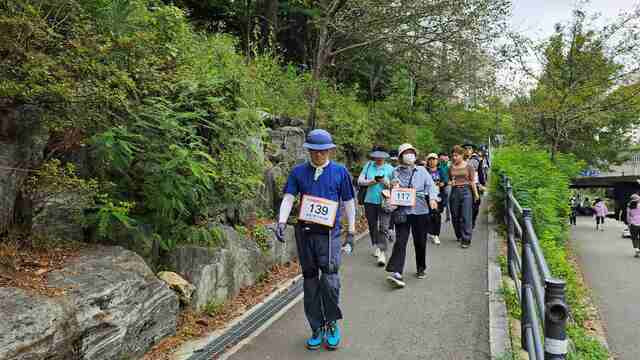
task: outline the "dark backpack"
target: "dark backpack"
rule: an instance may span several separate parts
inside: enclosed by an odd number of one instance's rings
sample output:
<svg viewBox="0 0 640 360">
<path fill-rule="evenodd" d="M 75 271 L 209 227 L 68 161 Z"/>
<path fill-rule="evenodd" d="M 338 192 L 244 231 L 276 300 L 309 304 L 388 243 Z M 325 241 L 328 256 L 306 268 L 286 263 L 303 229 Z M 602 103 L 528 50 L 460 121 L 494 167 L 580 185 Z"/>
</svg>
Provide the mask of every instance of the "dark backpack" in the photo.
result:
<svg viewBox="0 0 640 360">
<path fill-rule="evenodd" d="M 485 160 L 480 158 L 476 155 L 474 155 L 475 160 L 478 162 L 477 175 L 478 173 L 478 181 L 481 185 L 485 186 L 486 184 L 486 175 L 484 166 L 484 162 Z"/>
</svg>

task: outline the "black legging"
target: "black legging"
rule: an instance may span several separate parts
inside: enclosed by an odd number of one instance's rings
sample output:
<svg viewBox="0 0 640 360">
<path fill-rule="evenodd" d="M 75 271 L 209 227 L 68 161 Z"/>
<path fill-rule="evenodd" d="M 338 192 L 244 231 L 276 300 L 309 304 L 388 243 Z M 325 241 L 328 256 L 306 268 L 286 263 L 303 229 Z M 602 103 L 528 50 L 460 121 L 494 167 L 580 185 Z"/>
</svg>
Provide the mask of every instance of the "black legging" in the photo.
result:
<svg viewBox="0 0 640 360">
<path fill-rule="evenodd" d="M 433 210 L 429 213 L 428 230 L 428 234 L 435 236 L 440 236 L 441 232 L 442 216 L 441 214 L 443 213 L 445 209 L 444 204 L 444 200 L 438 203 L 438 209 L 434 211 Z M 446 195 L 443 190 L 441 193 L 441 199 L 444 199 Z"/>
<path fill-rule="evenodd" d="M 424 215 L 407 215 L 407 221 L 402 224 L 396 224 L 396 240 L 394 244 L 392 254 L 386 268 L 387 272 L 396 272 L 402 274 L 403 272 L 406 259 L 406 248 L 410 231 L 412 235 L 415 249 L 416 265 L 418 272 L 427 270 L 426 259 L 426 233 L 429 214 Z"/>
<path fill-rule="evenodd" d="M 632 243 L 634 249 L 639 249 L 640 247 L 640 226 L 630 224 L 629 227 Z"/>
<path fill-rule="evenodd" d="M 373 246 L 378 246 L 382 251 L 386 251 L 387 247 L 386 236 L 380 231 L 379 224 L 379 220 L 382 210 L 381 205 L 366 203 L 364 205 L 365 212 L 365 216 L 367 220 L 370 234 L 371 242 Z"/>
<path fill-rule="evenodd" d="M 474 200 L 473 205 L 473 211 L 472 228 L 475 229 L 478 215 L 479 215 L 481 204 L 481 199 L 477 199 L 479 200 Z"/>
</svg>

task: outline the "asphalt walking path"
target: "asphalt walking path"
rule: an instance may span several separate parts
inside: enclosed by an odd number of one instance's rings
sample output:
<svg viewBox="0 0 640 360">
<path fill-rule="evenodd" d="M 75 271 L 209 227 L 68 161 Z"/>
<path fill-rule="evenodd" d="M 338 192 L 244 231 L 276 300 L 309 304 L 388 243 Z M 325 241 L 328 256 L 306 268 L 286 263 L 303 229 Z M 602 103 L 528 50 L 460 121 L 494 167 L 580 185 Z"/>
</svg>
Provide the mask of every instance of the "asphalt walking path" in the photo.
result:
<svg viewBox="0 0 640 360">
<path fill-rule="evenodd" d="M 368 238 L 360 240 L 353 255 L 343 257 L 341 303 L 345 318 L 341 323 L 343 338 L 340 349 L 333 352 L 323 349 L 312 352 L 305 349 L 304 342 L 310 334 L 301 301 L 266 330 L 229 358 L 237 360 L 256 360 L 260 359 L 287 360 L 313 359 L 388 360 L 436 359 L 440 360 L 489 359 L 489 340 L 487 278 L 487 243 L 488 235 L 486 209 L 479 216 L 471 248 L 461 249 L 455 239 L 450 223 L 443 223 L 442 245 L 438 246 L 430 243 L 428 247 L 428 267 L 427 278 L 420 280 L 414 276 L 416 269 L 412 240 L 408 244 L 408 252 L 404 275 L 407 286 L 403 289 L 391 289 L 385 278 L 387 274 L 382 268 L 377 267 L 368 247 L 370 243 Z"/>
<path fill-rule="evenodd" d="M 587 285 L 591 287 L 594 300 L 599 309 L 605 324 L 609 345 L 617 360 L 635 360 L 639 358 L 638 351 L 638 342 L 640 338 L 640 282 L 637 275 L 640 270 L 640 259 L 633 257 L 633 250 L 630 238 L 621 238 L 624 224 L 611 219 L 606 220 L 604 232 L 594 232 L 595 224 L 594 218 L 580 217 L 572 232 L 572 238 Z"/>
</svg>

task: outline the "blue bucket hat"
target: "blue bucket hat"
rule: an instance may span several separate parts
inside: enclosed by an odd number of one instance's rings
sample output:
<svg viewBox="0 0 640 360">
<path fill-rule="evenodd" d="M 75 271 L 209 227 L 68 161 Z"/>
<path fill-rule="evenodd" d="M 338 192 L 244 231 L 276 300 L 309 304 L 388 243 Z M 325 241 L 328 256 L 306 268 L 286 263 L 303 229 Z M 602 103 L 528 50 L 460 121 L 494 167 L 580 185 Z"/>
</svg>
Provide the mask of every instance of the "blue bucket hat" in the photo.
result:
<svg viewBox="0 0 640 360">
<path fill-rule="evenodd" d="M 370 158 L 374 159 L 378 158 L 379 159 L 386 159 L 390 157 L 390 156 L 385 150 L 385 149 L 379 146 L 374 146 L 372 149 L 371 153 L 369 155 Z"/>
<path fill-rule="evenodd" d="M 305 149 L 319 151 L 332 149 L 336 147 L 329 132 L 325 130 L 321 129 L 315 129 L 307 134 L 306 140 L 303 146 Z"/>
</svg>

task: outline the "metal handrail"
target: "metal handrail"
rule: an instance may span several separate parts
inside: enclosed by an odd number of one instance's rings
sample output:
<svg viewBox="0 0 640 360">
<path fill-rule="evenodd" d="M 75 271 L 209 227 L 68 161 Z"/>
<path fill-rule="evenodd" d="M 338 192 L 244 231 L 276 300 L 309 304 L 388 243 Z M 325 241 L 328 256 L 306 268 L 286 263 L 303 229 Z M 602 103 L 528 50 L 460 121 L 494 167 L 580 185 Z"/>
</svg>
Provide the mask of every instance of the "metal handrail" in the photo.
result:
<svg viewBox="0 0 640 360">
<path fill-rule="evenodd" d="M 521 308 L 521 339 L 522 347 L 528 354 L 530 360 L 565 360 L 568 349 L 568 342 L 566 334 L 566 323 L 569 316 L 569 311 L 565 301 L 565 281 L 553 278 L 543 253 L 533 225 L 533 218 L 531 209 L 523 208 L 515 198 L 509 178 L 502 175 L 502 189 L 505 195 L 503 204 L 504 222 L 507 228 L 507 259 L 509 276 L 514 280 Z M 518 249 L 518 239 L 520 244 Z"/>
</svg>

